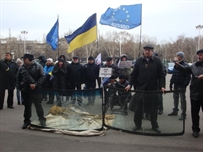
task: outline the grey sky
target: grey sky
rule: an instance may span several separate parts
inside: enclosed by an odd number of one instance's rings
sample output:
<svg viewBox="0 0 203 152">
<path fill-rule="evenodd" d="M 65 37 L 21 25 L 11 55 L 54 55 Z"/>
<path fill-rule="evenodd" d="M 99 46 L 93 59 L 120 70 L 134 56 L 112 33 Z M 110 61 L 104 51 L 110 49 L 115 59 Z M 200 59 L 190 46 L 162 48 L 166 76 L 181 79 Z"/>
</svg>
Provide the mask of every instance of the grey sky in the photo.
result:
<svg viewBox="0 0 203 152">
<path fill-rule="evenodd" d="M 64 33 L 70 30 L 75 30 L 81 26 L 87 19 L 90 16 L 94 13 L 97 13 L 97 18 L 98 28 L 100 33 L 104 33 L 108 31 L 123 31 L 112 27 L 99 24 L 100 16 L 106 11 L 108 7 L 115 8 L 119 7 L 121 5 L 128 5 L 142 3 L 142 34 L 151 37 L 156 37 L 159 42 L 175 40 L 179 35 L 183 34 L 187 37 L 194 37 L 198 35 L 198 31 L 195 27 L 200 24 L 203 25 L 203 0 L 169 0 L 163 0 L 159 1 L 153 0 L 144 0 L 140 1 L 130 0 L 64 0 L 54 1 L 48 0 L 44 1 L 36 0 L 32 1 L 30 0 L 0 0 L 0 27 L 1 31 L 0 36 L 4 38 L 9 36 L 9 29 L 10 27 L 12 37 L 19 37 L 22 30 L 28 31 L 28 34 L 26 35 L 26 39 L 31 40 L 42 40 L 43 36 L 47 34 L 56 21 L 57 19 L 57 15 L 59 15 L 59 35 L 64 37 Z M 140 26 L 131 30 L 126 30 L 129 32 L 135 34 L 140 34 Z M 200 32 L 203 33 L 203 28 Z"/>
</svg>

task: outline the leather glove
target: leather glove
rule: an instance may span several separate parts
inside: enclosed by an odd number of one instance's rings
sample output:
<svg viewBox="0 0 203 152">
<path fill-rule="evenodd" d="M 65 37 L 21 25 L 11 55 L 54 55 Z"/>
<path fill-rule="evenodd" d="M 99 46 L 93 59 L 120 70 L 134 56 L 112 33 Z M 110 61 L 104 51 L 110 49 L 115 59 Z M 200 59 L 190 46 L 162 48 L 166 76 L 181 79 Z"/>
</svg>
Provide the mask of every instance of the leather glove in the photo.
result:
<svg viewBox="0 0 203 152">
<path fill-rule="evenodd" d="M 173 87 L 173 83 L 170 83 L 170 89 L 172 92 Z"/>
</svg>

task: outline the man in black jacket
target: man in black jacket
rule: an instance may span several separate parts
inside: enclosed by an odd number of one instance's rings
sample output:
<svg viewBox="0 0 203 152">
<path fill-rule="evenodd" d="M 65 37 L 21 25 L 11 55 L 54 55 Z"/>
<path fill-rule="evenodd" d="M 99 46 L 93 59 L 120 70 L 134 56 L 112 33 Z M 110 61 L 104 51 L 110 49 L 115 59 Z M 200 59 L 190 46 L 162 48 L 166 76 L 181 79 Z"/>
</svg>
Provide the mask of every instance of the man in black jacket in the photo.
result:
<svg viewBox="0 0 203 152">
<path fill-rule="evenodd" d="M 194 62 L 191 66 L 187 67 L 182 66 L 178 61 L 175 61 L 175 68 L 177 68 L 179 70 L 187 72 L 191 74 L 192 76 L 191 82 L 190 85 L 190 94 L 191 106 L 192 124 L 192 128 L 193 132 L 192 135 L 196 138 L 198 138 L 200 130 L 199 123 L 199 119 L 200 119 L 199 115 L 200 108 L 201 106 L 203 112 L 203 49 L 197 51 L 198 61 Z"/>
<path fill-rule="evenodd" d="M 24 123 L 22 127 L 22 129 L 26 129 L 30 124 L 31 121 L 30 120 L 32 113 L 31 109 L 32 103 L 34 103 L 38 117 L 39 117 L 40 125 L 43 127 L 47 126 L 46 125 L 46 119 L 44 116 L 44 111 L 41 104 L 41 97 L 40 88 L 45 78 L 45 74 L 41 65 L 33 61 L 33 55 L 29 54 L 24 54 L 23 59 L 24 63 L 19 69 L 17 76 L 17 84 L 19 89 L 21 90 L 23 99 L 24 99 L 24 104 L 25 108 L 24 113 Z"/>
<path fill-rule="evenodd" d="M 73 90 L 77 89 L 77 93 L 73 92 L 72 95 L 72 102 L 74 105 L 76 100 L 78 101 L 78 105 L 82 106 L 82 98 L 81 96 L 82 94 L 80 90 L 81 90 L 81 86 L 84 81 L 84 70 L 83 66 L 79 63 L 79 58 L 78 56 L 74 56 L 72 60 L 72 63 L 68 66 L 67 67 L 67 74 L 68 82 L 70 85 L 70 89 Z M 77 95 L 77 99 L 76 97 Z"/>
<path fill-rule="evenodd" d="M 186 88 L 188 85 L 190 81 L 191 77 L 189 73 L 185 73 L 184 71 L 180 71 L 175 68 L 174 68 L 171 79 L 170 80 L 170 89 L 171 91 L 174 85 L 174 90 L 182 90 L 184 91 L 177 92 L 173 92 L 174 106 L 173 111 L 167 116 L 177 116 L 178 114 L 179 108 L 178 110 L 179 101 L 179 97 L 180 95 L 181 111 L 182 111 L 181 116 L 179 119 L 179 120 L 183 120 L 183 116 L 185 120 L 185 117 L 187 117 L 182 114 L 186 112 L 186 98 L 185 94 L 186 92 Z M 180 65 L 181 64 L 183 66 L 189 66 L 184 60 L 184 53 L 182 52 L 177 52 L 176 55 L 176 57 Z"/>
<path fill-rule="evenodd" d="M 163 69 L 163 65 L 160 59 L 153 56 L 153 51 L 154 47 L 151 45 L 148 45 L 144 46 L 144 56 L 143 56 L 138 59 L 137 59 L 132 72 L 130 75 L 129 84 L 126 88 L 127 92 L 132 86 L 133 85 L 135 85 L 136 90 L 143 91 L 157 91 L 161 90 L 163 93 L 165 90 L 165 77 Z M 151 122 L 152 128 L 155 132 L 160 133 L 159 127 L 157 121 L 158 101 L 158 93 L 156 94 L 149 94 L 145 93 L 143 98 L 144 98 L 145 109 L 146 108 L 148 108 L 151 118 Z M 135 126 L 132 131 L 136 131 L 141 129 L 142 122 L 143 108 L 143 104 L 139 104 L 139 108 L 138 106 L 137 109 L 134 114 L 134 120 Z"/>
<path fill-rule="evenodd" d="M 88 59 L 88 63 L 84 65 L 84 80 L 86 89 L 95 89 L 96 87 L 96 80 L 98 79 L 99 75 L 99 66 L 94 63 L 94 57 L 90 56 Z M 95 99 L 95 91 L 93 90 L 89 90 L 88 93 L 88 105 L 94 105 Z"/>
<path fill-rule="evenodd" d="M 7 107 L 11 109 L 13 109 L 13 100 L 14 92 L 16 81 L 16 76 L 18 69 L 18 65 L 14 62 L 12 61 L 12 57 L 11 53 L 6 53 L 5 56 L 4 60 L 1 60 L 0 63 L 0 84 L 1 82 L 0 89 L 0 110 L 4 109 L 3 108 L 5 93 L 6 88 L 8 90 Z"/>
</svg>

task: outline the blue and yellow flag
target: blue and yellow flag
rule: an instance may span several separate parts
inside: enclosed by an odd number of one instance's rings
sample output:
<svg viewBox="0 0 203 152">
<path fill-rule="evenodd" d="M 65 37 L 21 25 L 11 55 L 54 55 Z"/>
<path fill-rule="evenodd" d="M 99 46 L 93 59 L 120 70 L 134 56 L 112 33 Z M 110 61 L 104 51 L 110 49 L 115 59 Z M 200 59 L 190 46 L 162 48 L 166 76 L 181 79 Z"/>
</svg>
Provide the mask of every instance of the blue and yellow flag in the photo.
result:
<svg viewBox="0 0 203 152">
<path fill-rule="evenodd" d="M 100 24 L 104 25 L 108 25 L 116 28 L 129 30 L 130 29 L 134 28 L 140 25 L 141 25 L 142 13 L 142 4 L 137 4 L 133 5 L 122 5 L 115 9 L 109 7 L 105 13 L 101 15 L 100 22 Z"/>
<path fill-rule="evenodd" d="M 47 35 L 46 38 L 46 42 L 51 45 L 52 49 L 55 50 L 57 49 L 58 45 L 59 35 L 58 37 L 58 32 L 59 28 L 58 30 L 59 27 L 58 18 L 56 22 L 50 31 Z"/>
<path fill-rule="evenodd" d="M 66 38 L 68 45 L 69 43 L 68 53 L 70 53 L 74 51 L 75 49 L 79 48 L 96 40 L 97 38 L 97 34 L 96 17 L 96 13 L 94 14 L 88 18 L 84 24 L 79 28 L 71 34 L 67 36 L 64 37 Z"/>
</svg>

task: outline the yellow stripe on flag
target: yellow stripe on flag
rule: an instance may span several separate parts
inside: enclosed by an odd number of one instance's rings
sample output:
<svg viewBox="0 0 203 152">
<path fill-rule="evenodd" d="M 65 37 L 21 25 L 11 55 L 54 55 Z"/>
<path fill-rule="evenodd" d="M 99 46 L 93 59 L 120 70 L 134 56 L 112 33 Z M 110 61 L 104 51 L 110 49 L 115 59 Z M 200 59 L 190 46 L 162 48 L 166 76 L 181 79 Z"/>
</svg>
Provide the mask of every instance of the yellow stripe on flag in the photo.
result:
<svg viewBox="0 0 203 152">
<path fill-rule="evenodd" d="M 76 49 L 81 47 L 94 41 L 97 39 L 97 27 L 96 25 L 87 31 L 75 37 L 74 40 L 73 39 L 69 45 L 68 52 L 69 53 L 70 53 Z"/>
</svg>

